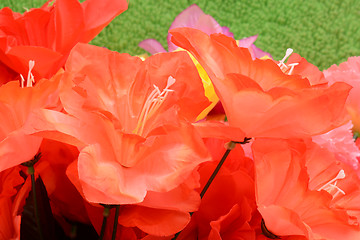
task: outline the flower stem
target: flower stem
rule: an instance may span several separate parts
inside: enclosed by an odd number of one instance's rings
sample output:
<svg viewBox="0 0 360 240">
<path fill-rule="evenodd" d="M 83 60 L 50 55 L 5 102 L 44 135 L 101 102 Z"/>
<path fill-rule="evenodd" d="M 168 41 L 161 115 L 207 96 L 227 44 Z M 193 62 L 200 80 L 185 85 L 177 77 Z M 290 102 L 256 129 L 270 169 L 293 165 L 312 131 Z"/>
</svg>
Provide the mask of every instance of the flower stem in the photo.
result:
<svg viewBox="0 0 360 240">
<path fill-rule="evenodd" d="M 119 214 L 120 205 L 116 205 L 116 207 L 114 208 L 116 208 L 114 220 L 113 229 L 112 236 L 112 240 L 115 240 L 116 236 L 118 222 Z"/>
<path fill-rule="evenodd" d="M 100 234 L 99 239 L 100 240 L 102 240 L 105 234 L 106 227 L 108 216 L 109 218 L 110 212 L 110 206 L 106 205 L 104 205 L 103 218 L 103 220 Z"/>
<path fill-rule="evenodd" d="M 245 137 L 243 141 L 241 142 L 230 141 L 225 145 L 226 149 L 226 150 L 223 156 L 212 174 L 208 180 L 206 184 L 202 190 L 200 194 L 201 199 L 202 199 L 208 189 L 218 173 L 225 161 L 232 149 L 233 150 L 235 148 L 236 144 L 244 144 L 248 143 L 251 139 L 252 138 Z M 181 231 L 177 233 L 176 233 L 172 240 L 176 240 L 180 234 L 181 232 Z M 191 217 L 193 214 L 193 212 L 191 212 L 190 215 Z"/>
<path fill-rule="evenodd" d="M 39 235 L 39 239 L 42 240 L 44 239 L 42 228 L 40 220 L 39 212 L 37 200 L 36 188 L 36 184 L 34 172 L 35 172 L 34 167 L 35 164 L 40 160 L 41 156 L 41 152 L 40 152 L 34 156 L 32 160 L 20 164 L 27 167 L 27 171 L 31 178 L 32 190 L 33 199 L 34 213 L 38 231 Z"/>
<path fill-rule="evenodd" d="M 210 186 L 220 169 L 231 151 L 234 148 L 235 144 L 234 142 L 229 142 L 226 147 L 227 149 L 217 166 L 205 185 L 200 194 L 201 200 Z M 180 230 L 180 232 L 176 233 L 172 240 L 176 240 L 177 239 L 181 232 Z M 193 214 L 193 212 L 191 212 L 190 215 L 191 217 Z"/>
<path fill-rule="evenodd" d="M 208 180 L 206 184 L 202 190 L 200 194 L 201 199 L 202 199 L 204 195 L 213 181 L 228 156 L 232 149 L 227 149 L 222 158 L 218 164 L 216 168 Z"/>
<path fill-rule="evenodd" d="M 38 227 L 39 236 L 40 240 L 42 240 L 44 239 L 42 231 L 42 227 L 40 221 L 39 213 L 38 209 L 37 198 L 35 181 L 34 168 L 33 166 L 28 166 L 28 168 L 27 170 L 31 177 L 32 189 L 33 198 L 34 206 L 34 212 L 36 223 Z"/>
</svg>

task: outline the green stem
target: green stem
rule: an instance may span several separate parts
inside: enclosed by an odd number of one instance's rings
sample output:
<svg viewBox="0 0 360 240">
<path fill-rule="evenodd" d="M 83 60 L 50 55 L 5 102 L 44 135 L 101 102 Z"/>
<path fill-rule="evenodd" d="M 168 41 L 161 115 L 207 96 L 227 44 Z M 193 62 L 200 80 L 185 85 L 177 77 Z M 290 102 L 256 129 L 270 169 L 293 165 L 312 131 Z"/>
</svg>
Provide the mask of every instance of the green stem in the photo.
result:
<svg viewBox="0 0 360 240">
<path fill-rule="evenodd" d="M 112 240 L 115 240 L 116 236 L 118 222 L 119 214 L 120 205 L 117 205 L 116 208 L 115 216 L 114 220 L 113 229 L 112 236 Z"/>
<path fill-rule="evenodd" d="M 359 138 L 360 134 L 359 132 L 355 131 L 354 130 L 353 137 L 354 141 L 358 140 L 356 139 Z"/>
<path fill-rule="evenodd" d="M 32 185 L 32 190 L 34 206 L 34 211 L 36 223 L 38 227 L 39 236 L 40 240 L 43 240 L 42 226 L 41 226 L 39 214 L 37 200 L 35 177 L 34 172 L 34 167 L 29 165 L 28 170 L 29 175 L 30 173 Z"/>
<path fill-rule="evenodd" d="M 103 220 L 100 234 L 99 239 L 100 240 L 102 240 L 104 238 L 106 227 L 108 217 L 110 214 L 110 207 L 106 205 L 104 207 L 103 216 Z"/>
</svg>

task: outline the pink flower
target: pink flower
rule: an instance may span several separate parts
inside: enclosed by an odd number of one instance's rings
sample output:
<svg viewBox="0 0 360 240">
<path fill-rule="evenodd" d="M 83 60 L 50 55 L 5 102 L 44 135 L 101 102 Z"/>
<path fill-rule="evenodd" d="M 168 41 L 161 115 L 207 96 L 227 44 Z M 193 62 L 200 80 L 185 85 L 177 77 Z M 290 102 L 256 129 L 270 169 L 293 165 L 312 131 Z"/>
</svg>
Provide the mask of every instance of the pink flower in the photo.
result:
<svg viewBox="0 0 360 240">
<path fill-rule="evenodd" d="M 353 87 L 349 94 L 348 99 L 346 103 L 346 107 L 351 117 L 352 122 L 354 126 L 353 130 L 359 132 L 360 132 L 360 97 L 359 99 L 360 93 L 360 57 L 350 57 L 347 61 L 340 64 L 339 66 L 333 65 L 328 69 L 324 70 L 324 74 L 330 85 L 336 82 L 345 82 Z"/>
<path fill-rule="evenodd" d="M 203 31 L 209 35 L 215 33 L 221 33 L 232 38 L 234 37 L 234 34 L 230 32 L 228 27 L 224 27 L 220 26 L 218 22 L 211 16 L 203 12 L 195 3 L 184 10 L 178 15 L 170 26 L 169 31 L 176 28 L 185 27 L 194 28 Z M 253 36 L 249 37 L 239 40 L 239 47 L 249 48 L 254 59 L 255 58 L 259 58 L 265 56 L 272 58 L 270 54 L 265 52 L 258 48 L 253 44 L 257 38 L 257 34 Z M 139 43 L 139 46 L 151 54 L 162 52 L 166 52 L 161 43 L 154 39 L 146 39 Z M 171 36 L 172 36 L 169 32 L 167 38 L 168 47 L 168 51 L 171 52 L 179 48 L 171 41 Z"/>
</svg>

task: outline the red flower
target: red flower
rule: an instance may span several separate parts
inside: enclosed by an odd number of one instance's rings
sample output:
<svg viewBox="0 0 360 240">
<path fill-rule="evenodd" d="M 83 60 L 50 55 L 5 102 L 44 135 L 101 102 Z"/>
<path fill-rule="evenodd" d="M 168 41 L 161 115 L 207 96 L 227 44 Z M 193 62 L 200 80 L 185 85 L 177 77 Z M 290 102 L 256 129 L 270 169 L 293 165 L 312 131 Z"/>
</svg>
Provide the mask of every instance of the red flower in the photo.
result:
<svg viewBox="0 0 360 240">
<path fill-rule="evenodd" d="M 337 161 L 333 154 L 326 149 L 323 149 L 311 142 L 307 144 L 300 140 L 257 139 L 252 145 L 255 163 L 257 198 L 258 209 L 264 219 L 267 229 L 277 236 L 299 235 L 311 239 L 356 239 L 360 237 L 359 216 L 360 210 L 358 203 L 360 195 L 359 180 L 353 169 Z"/>
<path fill-rule="evenodd" d="M 20 88 L 18 82 L 12 81 L 0 86 L 0 118 L 2 121 L 0 128 L 0 171 L 4 170 L 30 160 L 35 156 L 39 149 L 42 139 L 41 137 L 29 135 L 25 130 L 29 117 L 33 111 L 43 108 L 52 109 L 61 109 L 58 92 L 58 85 L 61 72 L 49 80 L 45 79 L 41 80 L 35 86 Z M 26 85 L 31 86 L 31 76 L 27 81 Z M 29 77 L 31 74 L 31 70 L 29 70 Z"/>
<path fill-rule="evenodd" d="M 66 169 L 71 163 L 77 159 L 79 152 L 76 147 L 62 143 L 46 139 L 44 139 L 39 150 L 41 153 L 41 159 L 35 167 L 36 173 L 40 175 L 46 188 L 50 201 L 53 214 L 56 217 L 64 223 L 64 219 L 76 222 L 89 223 L 89 219 L 86 213 L 85 202 L 82 197 L 66 175 Z"/>
<path fill-rule="evenodd" d="M 33 117 L 28 132 L 78 145 L 80 153 L 77 161 L 68 168 L 67 172 L 72 181 L 88 202 L 94 203 L 117 204 L 138 204 L 125 206 L 119 221 L 129 227 L 136 226 L 144 231 L 157 235 L 171 235 L 182 229 L 189 220 L 189 212 L 197 209 L 199 202 L 199 196 L 194 189 L 194 183 L 187 187 L 187 181 L 196 183 L 197 177 L 193 172 L 200 163 L 209 160 L 209 156 L 201 138 L 190 124 L 209 103 L 204 94 L 204 90 L 196 69 L 187 53 L 182 52 L 159 54 L 150 57 L 143 62 L 140 58 L 114 52 L 95 46 L 79 44 L 72 50 L 67 63 L 60 96 L 65 110 L 69 115 L 57 111 L 41 110 Z M 171 218 L 177 220 L 176 224 L 167 224 L 168 228 L 159 226 L 170 222 Z M 130 221 L 124 220 L 127 216 L 132 216 Z M 60 137 L 59 132 L 65 134 Z M 154 220 L 154 214 L 158 217 Z"/>
<path fill-rule="evenodd" d="M 36 80 L 45 77 L 50 77 L 54 74 L 63 66 L 70 51 L 78 42 L 82 42 L 86 43 L 93 39 L 112 19 L 127 9 L 127 0 L 122 0 L 110 1 L 88 0 L 80 4 L 77 0 L 57 0 L 52 5 L 50 0 L 40 8 L 32 9 L 22 14 L 17 13 L 6 7 L 0 10 L 0 62 L 8 67 L 10 76 L 13 70 L 19 74 L 25 75 L 28 71 L 27 67 L 29 60 L 35 60 L 36 64 L 33 71 Z M 5 81 L 0 79 L 0 83 Z M 7 81 L 14 80 L 9 78 Z"/>
<path fill-rule="evenodd" d="M 242 148 L 238 145 L 229 155 L 218 174 L 202 199 L 199 209 L 193 215 L 190 223 L 179 235 L 178 239 L 242 239 L 255 239 L 255 232 L 250 223 L 253 214 L 256 210 L 255 193 L 253 174 L 254 166 L 252 160 L 245 157 Z M 219 162 L 225 150 L 224 147 L 225 141 L 214 139 L 206 139 L 205 141 L 208 148 L 212 155 L 213 161 L 204 163 L 199 168 L 201 186 L 199 192 L 204 187 L 207 181 Z"/>
<path fill-rule="evenodd" d="M 196 29 L 182 28 L 170 31 L 173 36 L 174 43 L 190 52 L 205 69 L 213 83 L 217 94 L 225 110 L 230 126 L 239 128 L 249 137 L 304 137 L 316 134 L 324 133 L 339 125 L 345 123 L 346 117 L 344 109 L 344 104 L 351 87 L 344 83 L 338 83 L 327 88 L 323 86 L 311 86 L 308 80 L 299 75 L 289 75 L 283 72 L 277 64 L 271 60 L 252 59 L 248 50 L 244 48 L 239 48 L 234 40 L 221 34 L 214 34 L 210 36 Z"/>
<path fill-rule="evenodd" d="M 16 188 L 18 188 L 25 180 L 19 175 L 20 167 L 16 167 L 0 172 L 0 234 L 0 240 L 19 239 L 20 237 L 20 227 L 21 217 L 18 213 L 18 205 L 14 202 L 15 197 L 18 192 Z"/>
</svg>

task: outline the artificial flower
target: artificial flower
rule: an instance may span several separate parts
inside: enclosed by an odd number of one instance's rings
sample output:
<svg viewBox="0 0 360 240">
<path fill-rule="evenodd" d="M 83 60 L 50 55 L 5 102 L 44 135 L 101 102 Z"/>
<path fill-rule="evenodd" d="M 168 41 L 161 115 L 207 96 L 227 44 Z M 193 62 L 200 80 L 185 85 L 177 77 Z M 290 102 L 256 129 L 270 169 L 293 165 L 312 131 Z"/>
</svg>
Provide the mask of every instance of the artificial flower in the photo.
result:
<svg viewBox="0 0 360 240">
<path fill-rule="evenodd" d="M 359 208 L 356 204 L 360 195 L 357 176 L 354 171 L 345 164 L 339 163 L 331 152 L 311 142 L 295 139 L 288 140 L 276 139 L 256 139 L 252 146 L 254 158 L 256 177 L 256 194 L 258 209 L 264 220 L 267 229 L 278 237 L 289 236 L 302 236 L 308 239 L 356 239 L 360 237 L 359 218 Z"/>
<path fill-rule="evenodd" d="M 230 28 L 220 26 L 218 22 L 210 15 L 204 13 L 199 6 L 193 4 L 187 8 L 180 13 L 174 20 L 170 26 L 169 31 L 176 28 L 187 27 L 201 30 L 209 35 L 215 33 L 221 33 L 232 38 L 234 37 L 234 34 L 230 32 Z M 254 36 L 244 38 L 237 41 L 239 46 L 249 49 L 253 58 L 261 58 L 265 56 L 269 58 L 272 58 L 270 54 L 253 45 L 258 36 L 254 34 Z M 154 54 L 162 52 L 167 52 L 161 44 L 161 43 L 154 39 L 146 39 L 139 43 L 139 46 L 150 53 L 150 54 Z M 179 48 L 171 40 L 171 35 L 169 32 L 167 36 L 168 50 L 169 52 L 177 50 Z"/>
<path fill-rule="evenodd" d="M 193 4 L 179 14 L 172 23 L 169 29 L 170 30 L 181 27 L 188 27 L 201 30 L 209 35 L 215 33 L 220 33 L 233 38 L 233 33 L 230 32 L 228 27 L 221 27 L 214 18 L 206 14 L 195 4 Z M 219 105 L 219 98 L 215 93 L 214 88 L 206 72 L 198 61 L 190 54 L 198 70 L 204 86 L 206 95 L 211 103 L 198 117 L 198 120 L 204 119 L 215 106 Z M 237 41 L 238 45 L 249 49 L 253 58 L 260 58 L 266 56 L 271 58 L 270 54 L 263 51 L 255 46 L 254 43 L 256 41 L 257 35 L 249 37 Z M 152 54 L 166 51 L 156 39 L 146 39 L 139 43 L 140 47 Z M 173 51 L 182 50 L 171 41 L 171 34 L 169 32 L 167 38 L 169 52 Z M 214 114 L 217 118 L 219 114 L 217 114 L 214 110 L 211 117 L 214 118 Z M 217 107 L 221 109 L 221 106 Z"/>
<path fill-rule="evenodd" d="M 337 65 L 333 65 L 325 71 L 324 69 L 324 74 L 330 85 L 336 82 L 345 82 L 349 84 L 353 87 L 349 95 L 348 99 L 346 103 L 346 107 L 351 117 L 352 122 L 354 126 L 352 131 L 360 132 L 360 103 L 359 99 L 360 83 L 360 57 L 350 57 L 347 61 L 342 63 L 338 67 Z"/>
<path fill-rule="evenodd" d="M 70 222 L 78 222 L 86 224 L 91 223 L 86 212 L 86 203 L 75 187 L 66 175 L 66 170 L 71 163 L 77 159 L 79 152 L 77 148 L 73 146 L 52 140 L 44 139 L 41 144 L 39 151 L 41 154 L 41 161 L 35 166 L 36 170 L 36 174 L 40 175 L 45 185 L 50 202 L 53 214 L 63 226 L 64 229 Z"/>
<path fill-rule="evenodd" d="M 255 46 L 254 42 L 255 42 L 258 36 L 258 35 L 248 37 L 237 40 L 237 43 L 239 47 L 247 48 L 250 52 L 251 55 L 253 59 L 259 58 L 260 59 L 272 59 L 272 58 L 271 54 L 266 52 L 259 48 Z"/>
<path fill-rule="evenodd" d="M 199 135 L 191 125 L 202 110 L 209 105 L 196 69 L 187 53 L 179 52 L 154 55 L 143 61 L 139 58 L 80 43 L 72 51 L 66 64 L 60 96 L 64 109 L 68 114 L 50 110 L 39 110 L 28 125 L 27 132 L 77 145 L 80 151 L 78 160 L 69 166 L 67 174 L 86 200 L 92 203 L 115 204 L 137 204 L 137 206 L 127 208 L 130 212 L 121 216 L 134 215 L 132 224 L 128 221 L 128 225 L 135 225 L 144 231 L 160 235 L 170 235 L 184 227 L 189 220 L 188 212 L 197 209 L 199 202 L 199 196 L 188 199 L 189 193 L 194 196 L 193 189 L 182 185 L 187 181 L 197 177 L 193 172 L 200 163 L 210 160 L 208 153 Z M 168 229 L 154 230 L 142 224 L 151 220 L 156 212 L 163 223 L 171 216 L 179 221 L 175 224 Z M 139 209 L 143 212 L 148 209 L 149 214 L 138 215 Z M 180 202 L 186 203 L 188 207 L 178 208 Z M 64 133 L 64 137 L 58 136 L 55 132 Z M 140 218 L 147 217 L 147 221 L 141 221 Z M 137 218 L 140 222 L 134 222 Z"/>
<path fill-rule="evenodd" d="M 86 43 L 93 39 L 112 19 L 127 9 L 127 1 L 123 0 L 110 1 L 88 0 L 82 3 L 77 0 L 48 0 L 42 7 L 29 10 L 22 14 L 13 11 L 7 7 L 0 10 L 0 18 L 2 19 L 0 25 L 0 61 L 2 66 L 6 65 L 8 74 L 11 78 L 13 72 L 24 75 L 27 74 L 28 68 L 27 68 L 29 60 L 35 60 L 36 64 L 33 69 L 33 74 L 37 81 L 44 77 L 49 78 L 54 74 L 63 66 L 70 51 L 78 42 L 82 42 Z M 6 80 L 1 79 L 0 83 L 15 80 L 10 78 Z"/>
<path fill-rule="evenodd" d="M 0 114 L 2 121 L 0 129 L 0 171 L 7 169 L 27 161 L 31 161 L 37 152 L 38 152 L 42 139 L 41 137 L 29 135 L 25 131 L 25 127 L 28 122 L 29 117 L 33 111 L 44 108 L 60 110 L 61 106 L 58 93 L 58 84 L 62 73 L 60 72 L 49 80 L 45 79 L 40 80 L 32 87 L 34 79 L 31 72 L 34 62 L 31 62 L 28 72 L 28 76 L 27 80 L 23 79 L 21 83 L 13 81 L 0 86 Z"/>
<path fill-rule="evenodd" d="M 16 239 L 20 239 L 20 225 L 21 217 L 18 213 L 18 209 L 14 200 L 17 193 L 19 187 L 24 181 L 20 174 L 20 170 L 19 166 L 14 168 L 8 169 L 0 172 L 0 183 L 1 181 L 0 190 L 0 239 L 3 240 Z"/>
<path fill-rule="evenodd" d="M 180 28 L 171 31 L 175 44 L 189 51 L 205 69 L 213 84 L 223 106 L 230 126 L 238 127 L 249 137 L 303 137 L 326 132 L 345 123 L 347 116 L 344 110 L 344 104 L 351 87 L 344 83 L 337 83 L 329 87 L 321 85 L 312 86 L 308 80 L 299 75 L 291 75 L 284 73 L 274 61 L 269 59 L 263 60 L 257 59 L 253 60 L 248 50 L 244 48 L 239 48 L 234 40 L 224 35 L 214 34 L 210 36 L 196 29 Z"/>
<path fill-rule="evenodd" d="M 170 27 L 169 30 L 176 28 L 183 27 L 189 27 L 201 30 L 207 34 L 218 33 L 222 33 L 230 37 L 233 37 L 233 33 L 230 32 L 228 27 L 221 27 L 213 17 L 204 13 L 198 5 L 194 4 L 184 10 L 175 18 Z M 139 46 L 150 53 L 153 54 L 161 52 L 166 52 L 166 51 L 157 40 L 153 39 L 146 39 L 139 43 Z M 168 49 L 169 52 L 175 51 L 178 47 L 171 41 L 171 34 L 169 33 L 167 37 Z"/>
<path fill-rule="evenodd" d="M 245 157 L 241 146 L 239 145 L 232 150 L 218 174 L 203 197 L 199 209 L 192 216 L 191 223 L 182 231 L 177 239 L 255 239 L 255 232 L 250 223 L 253 214 L 256 210 L 256 206 L 254 188 L 254 166 L 252 160 Z M 201 186 L 198 190 L 201 191 L 219 162 L 225 150 L 224 145 L 226 141 L 208 138 L 205 142 L 212 156 L 212 161 L 201 164 L 199 169 Z"/>
<path fill-rule="evenodd" d="M 295 52 L 294 54 L 292 49 L 287 49 L 287 52 L 282 60 L 278 62 L 278 64 L 284 73 L 295 75 L 300 75 L 308 79 L 311 85 L 324 84 L 328 83 L 327 82 L 323 73 L 314 65 L 308 62 L 307 60 L 296 53 Z M 288 59 L 285 64 L 285 61 L 288 56 Z"/>
<path fill-rule="evenodd" d="M 333 153 L 337 160 L 348 165 L 349 166 L 360 175 L 360 167 L 358 158 L 360 157 L 360 151 L 356 145 L 353 137 L 352 130 L 353 126 L 350 120 L 348 123 L 332 130 L 326 133 L 312 137 L 312 141 L 318 144 L 320 147 L 325 148 L 329 151 Z"/>
</svg>

